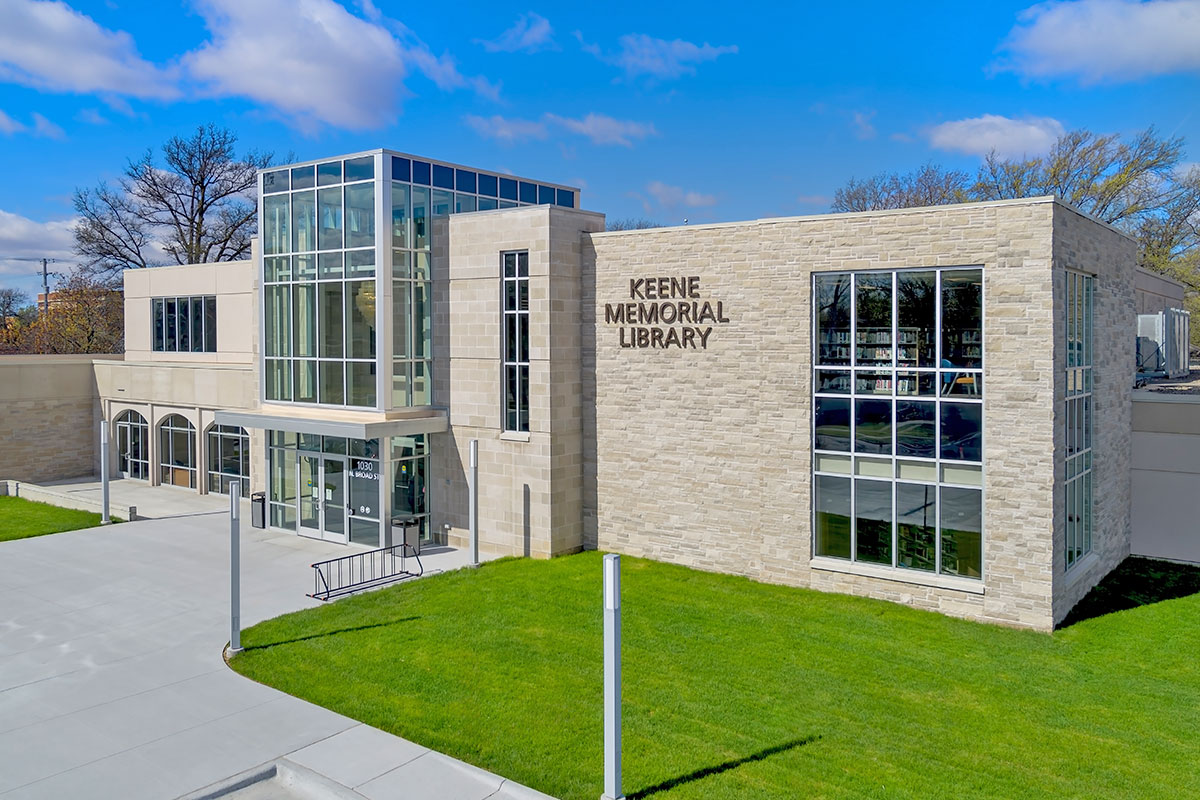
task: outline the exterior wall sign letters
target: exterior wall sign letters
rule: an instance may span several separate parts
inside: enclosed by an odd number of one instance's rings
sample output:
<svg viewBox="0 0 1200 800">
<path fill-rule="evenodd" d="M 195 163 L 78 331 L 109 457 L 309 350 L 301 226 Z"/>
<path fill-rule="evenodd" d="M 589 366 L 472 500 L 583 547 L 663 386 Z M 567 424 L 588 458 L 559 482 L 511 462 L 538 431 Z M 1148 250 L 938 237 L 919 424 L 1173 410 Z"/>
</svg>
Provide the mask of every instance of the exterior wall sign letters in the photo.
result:
<svg viewBox="0 0 1200 800">
<path fill-rule="evenodd" d="M 700 288 L 700 276 L 662 277 L 634 278 L 629 281 L 629 301 L 613 304 L 605 303 L 605 323 L 622 325 L 618 330 L 619 343 L 622 348 L 683 349 L 707 349 L 707 343 L 715 324 L 727 324 L 731 320 L 725 315 L 722 301 L 703 300 Z"/>
</svg>

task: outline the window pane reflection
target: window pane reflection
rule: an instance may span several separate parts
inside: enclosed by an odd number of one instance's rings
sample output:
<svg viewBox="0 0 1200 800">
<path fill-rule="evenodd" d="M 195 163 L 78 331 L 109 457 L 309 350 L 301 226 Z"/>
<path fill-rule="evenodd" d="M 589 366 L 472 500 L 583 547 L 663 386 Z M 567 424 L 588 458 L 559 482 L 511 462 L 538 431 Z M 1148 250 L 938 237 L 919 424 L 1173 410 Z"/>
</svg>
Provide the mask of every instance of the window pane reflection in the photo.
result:
<svg viewBox="0 0 1200 800">
<path fill-rule="evenodd" d="M 941 457 L 945 459 L 969 461 L 980 461 L 982 457 L 982 442 L 981 431 L 982 405 L 977 404 L 942 402 L 941 407 Z"/>
<path fill-rule="evenodd" d="M 936 457 L 936 404 L 932 402 L 921 402 L 898 400 L 896 406 L 896 454 L 902 456 L 932 458 Z"/>
<path fill-rule="evenodd" d="M 851 483 L 850 479 L 819 475 L 815 477 L 814 488 L 815 492 L 814 505 L 816 512 L 816 536 L 815 551 L 817 555 L 845 558 L 850 558 L 851 543 L 850 496 Z"/>
<path fill-rule="evenodd" d="M 896 503 L 898 552 L 898 566 L 933 572 L 936 567 L 936 527 L 937 517 L 936 498 L 937 486 L 897 483 Z"/>
<path fill-rule="evenodd" d="M 850 452 L 850 399 L 824 398 L 815 398 L 814 408 L 815 424 L 815 449 Z"/>
<path fill-rule="evenodd" d="M 944 367 L 982 367 L 982 270 L 953 270 L 942 274 L 942 358 Z"/>
<path fill-rule="evenodd" d="M 891 565 L 892 521 L 892 486 L 890 482 L 864 480 L 855 480 L 856 560 Z"/>
<path fill-rule="evenodd" d="M 899 365 L 914 367 L 936 367 L 935 346 L 936 310 L 937 291 L 936 286 L 936 274 L 932 272 L 900 272 L 897 278 L 898 339 L 897 344 L 897 360 Z"/>
<path fill-rule="evenodd" d="M 856 295 L 856 363 L 862 365 L 890 365 L 892 361 L 892 273 L 878 274 L 855 275 Z"/>
<path fill-rule="evenodd" d="M 941 487 L 942 573 L 977 578 L 981 576 L 982 555 L 981 550 L 982 513 L 981 504 L 981 494 L 980 490 Z"/>
<path fill-rule="evenodd" d="M 892 430 L 891 417 L 891 400 L 855 400 L 855 452 L 864 453 L 890 454 Z"/>
</svg>

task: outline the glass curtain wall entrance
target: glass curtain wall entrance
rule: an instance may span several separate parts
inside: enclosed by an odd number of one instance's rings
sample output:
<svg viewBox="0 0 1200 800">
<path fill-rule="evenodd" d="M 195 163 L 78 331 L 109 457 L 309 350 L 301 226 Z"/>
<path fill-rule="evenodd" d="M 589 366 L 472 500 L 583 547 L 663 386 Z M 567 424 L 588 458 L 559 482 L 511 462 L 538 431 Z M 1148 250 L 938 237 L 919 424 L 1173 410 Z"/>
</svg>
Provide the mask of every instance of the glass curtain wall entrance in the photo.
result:
<svg viewBox="0 0 1200 800">
<path fill-rule="evenodd" d="M 384 522 L 392 518 L 418 518 L 425 539 L 429 531 L 426 479 L 428 472 L 428 451 L 425 435 L 364 440 L 269 430 L 269 493 L 271 526 L 334 542 L 359 544 L 372 547 L 385 546 Z M 385 477 L 394 476 L 385 489 Z"/>
</svg>

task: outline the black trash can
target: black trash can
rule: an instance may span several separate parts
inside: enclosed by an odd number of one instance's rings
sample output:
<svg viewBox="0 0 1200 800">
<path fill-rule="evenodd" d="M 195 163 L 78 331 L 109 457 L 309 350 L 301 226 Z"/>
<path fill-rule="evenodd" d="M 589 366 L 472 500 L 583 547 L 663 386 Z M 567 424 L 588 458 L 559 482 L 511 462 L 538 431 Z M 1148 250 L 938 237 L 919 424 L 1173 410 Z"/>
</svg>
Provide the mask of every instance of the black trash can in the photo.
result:
<svg viewBox="0 0 1200 800">
<path fill-rule="evenodd" d="M 398 517 L 391 520 L 392 534 L 392 544 L 403 544 L 407 552 L 414 554 L 420 554 L 420 523 L 417 518 Z"/>
<path fill-rule="evenodd" d="M 266 492 L 256 492 L 251 494 L 251 521 L 252 527 L 262 529 L 266 527 Z"/>
</svg>

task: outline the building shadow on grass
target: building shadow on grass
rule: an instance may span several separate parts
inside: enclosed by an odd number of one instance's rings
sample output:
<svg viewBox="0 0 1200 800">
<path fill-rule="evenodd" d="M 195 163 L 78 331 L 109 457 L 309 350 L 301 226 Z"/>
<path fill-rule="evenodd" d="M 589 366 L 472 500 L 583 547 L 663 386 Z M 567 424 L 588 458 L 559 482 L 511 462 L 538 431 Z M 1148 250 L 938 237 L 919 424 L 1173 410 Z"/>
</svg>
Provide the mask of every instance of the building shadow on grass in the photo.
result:
<svg viewBox="0 0 1200 800">
<path fill-rule="evenodd" d="M 693 772 L 655 784 L 627 795 L 628 800 L 640 800 L 660 792 L 672 789 L 685 784 L 723 773 L 749 763 L 760 761 L 772 756 L 800 747 L 818 740 L 820 736 L 809 736 L 796 739 L 764 749 L 747 756 L 697 770 Z"/>
<path fill-rule="evenodd" d="M 388 621 L 321 632 L 305 636 L 245 647 L 244 651 L 260 651 L 283 645 L 303 642 L 342 634 L 387 627 L 420 619 L 420 616 L 411 616 Z"/>
<path fill-rule="evenodd" d="M 1132 556 L 1127 558 L 1095 586 L 1073 609 L 1059 627 L 1064 628 L 1089 619 L 1120 611 L 1200 593 L 1200 566 Z"/>
</svg>

